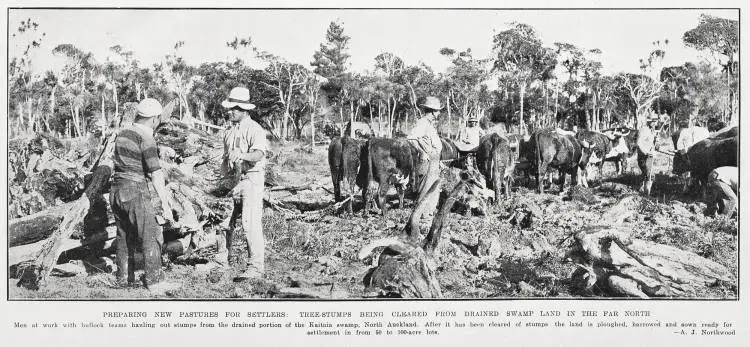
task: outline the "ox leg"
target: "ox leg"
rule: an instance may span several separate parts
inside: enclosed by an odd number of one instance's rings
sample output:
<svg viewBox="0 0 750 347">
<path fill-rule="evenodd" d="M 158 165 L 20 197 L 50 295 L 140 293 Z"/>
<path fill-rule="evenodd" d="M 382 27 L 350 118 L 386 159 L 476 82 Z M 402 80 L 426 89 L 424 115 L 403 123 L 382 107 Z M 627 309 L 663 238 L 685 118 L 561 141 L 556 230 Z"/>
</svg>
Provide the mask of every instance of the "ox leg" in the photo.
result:
<svg viewBox="0 0 750 347">
<path fill-rule="evenodd" d="M 389 190 L 389 184 L 385 183 L 381 183 L 378 190 L 377 195 L 377 201 L 376 201 L 381 209 L 383 217 L 384 215 L 384 218 L 387 214 L 388 207 L 387 206 L 386 197 Z"/>
<path fill-rule="evenodd" d="M 364 205 L 362 211 L 362 213 L 363 217 L 367 217 L 368 212 L 371 205 L 372 195 L 370 184 L 370 182 L 368 182 L 365 186 L 362 191 L 362 197 Z"/>
<path fill-rule="evenodd" d="M 402 209 L 404 208 L 404 200 L 405 188 L 400 186 L 397 186 L 397 189 L 399 201 L 399 208 Z"/>
<path fill-rule="evenodd" d="M 570 168 L 569 173 L 571 177 L 571 187 L 577 184 L 579 180 L 583 180 L 577 176 L 579 176 L 579 171 L 580 167 L 575 167 L 571 169 Z M 561 184 L 561 193 L 564 190 Z M 565 177 L 565 175 L 563 172 L 563 177 Z M 586 175 L 582 173 L 582 175 L 580 176 Z"/>
<path fill-rule="evenodd" d="M 336 203 L 337 202 L 341 201 L 340 179 L 338 173 L 333 170 L 331 170 L 332 180 L 335 199 Z"/>
<path fill-rule="evenodd" d="M 349 214 L 353 214 L 353 213 L 354 191 L 356 186 L 355 180 L 351 180 L 349 183 L 349 195 L 348 210 Z"/>
<path fill-rule="evenodd" d="M 501 199 L 502 195 L 503 180 L 502 175 L 495 175 L 493 182 L 494 193 L 495 198 L 493 202 L 493 205 L 498 206 Z"/>
<path fill-rule="evenodd" d="M 537 190 L 539 194 L 544 193 L 544 182 L 543 182 L 546 178 L 548 166 L 544 163 L 541 163 L 538 165 L 536 178 L 537 184 Z"/>
</svg>

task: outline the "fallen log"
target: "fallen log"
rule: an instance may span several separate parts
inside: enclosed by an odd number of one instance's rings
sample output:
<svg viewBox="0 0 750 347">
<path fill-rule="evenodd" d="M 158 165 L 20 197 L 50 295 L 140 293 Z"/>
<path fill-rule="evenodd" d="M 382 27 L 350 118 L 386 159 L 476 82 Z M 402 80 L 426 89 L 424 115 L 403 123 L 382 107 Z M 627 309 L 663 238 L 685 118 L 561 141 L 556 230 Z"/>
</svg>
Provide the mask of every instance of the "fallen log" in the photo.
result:
<svg viewBox="0 0 750 347">
<path fill-rule="evenodd" d="M 35 261 L 39 255 L 44 249 L 47 243 L 46 241 L 41 241 L 35 243 L 14 247 L 8 249 L 9 278 L 28 278 L 30 281 L 38 270 L 35 267 Z M 110 249 L 112 246 L 112 242 L 116 237 L 116 227 L 112 226 L 103 231 L 83 239 L 69 239 L 62 241 L 60 245 L 61 255 L 65 256 L 65 253 L 71 251 L 84 247 L 91 247 L 95 246 L 101 249 Z"/>
<path fill-rule="evenodd" d="M 75 202 L 71 202 L 50 208 L 40 212 L 27 216 L 9 221 L 8 230 L 8 247 L 13 247 L 33 243 L 48 238 L 57 230 L 65 215 L 69 213 L 74 208 Z"/>
<path fill-rule="evenodd" d="M 633 228 L 622 226 L 623 220 L 637 211 L 643 200 L 632 196 L 626 196 L 619 201 L 603 214 L 600 225 L 590 226 L 575 234 L 575 242 L 567 255 L 580 266 L 571 276 L 573 287 L 587 291 L 598 288 L 611 295 L 646 298 L 653 297 L 684 297 L 695 296 L 704 288 L 721 282 L 736 283 L 736 277 L 725 267 L 715 262 L 688 251 L 671 246 L 634 238 L 631 233 Z"/>
</svg>

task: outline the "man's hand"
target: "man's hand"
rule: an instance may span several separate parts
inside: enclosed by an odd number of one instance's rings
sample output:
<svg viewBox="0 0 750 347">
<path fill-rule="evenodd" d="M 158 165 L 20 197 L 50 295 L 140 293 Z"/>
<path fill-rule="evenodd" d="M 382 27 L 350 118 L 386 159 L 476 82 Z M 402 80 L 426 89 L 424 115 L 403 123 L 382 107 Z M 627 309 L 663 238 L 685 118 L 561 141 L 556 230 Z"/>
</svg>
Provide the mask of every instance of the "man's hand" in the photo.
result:
<svg viewBox="0 0 750 347">
<path fill-rule="evenodd" d="M 228 157 L 230 163 L 235 163 L 243 159 L 243 153 L 240 151 L 236 149 L 233 149 L 233 150 L 229 152 Z"/>
</svg>

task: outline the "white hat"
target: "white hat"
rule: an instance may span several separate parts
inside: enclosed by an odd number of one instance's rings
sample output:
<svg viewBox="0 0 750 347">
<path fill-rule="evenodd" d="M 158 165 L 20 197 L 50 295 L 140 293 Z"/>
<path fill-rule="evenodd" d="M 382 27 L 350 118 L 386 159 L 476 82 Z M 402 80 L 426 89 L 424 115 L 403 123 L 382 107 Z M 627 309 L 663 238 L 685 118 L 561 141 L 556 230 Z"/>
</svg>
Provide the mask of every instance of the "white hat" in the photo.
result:
<svg viewBox="0 0 750 347">
<path fill-rule="evenodd" d="M 162 107 L 160 103 L 156 99 L 150 98 L 146 98 L 139 102 L 137 109 L 137 113 L 139 117 L 150 118 L 156 116 L 161 115 L 162 111 Z"/>
<path fill-rule="evenodd" d="M 235 107 L 239 107 L 245 110 L 253 110 L 256 106 L 250 102 L 250 94 L 248 89 L 243 87 L 236 87 L 231 90 L 229 95 L 227 99 L 223 101 L 221 105 L 225 108 L 230 109 Z"/>
</svg>

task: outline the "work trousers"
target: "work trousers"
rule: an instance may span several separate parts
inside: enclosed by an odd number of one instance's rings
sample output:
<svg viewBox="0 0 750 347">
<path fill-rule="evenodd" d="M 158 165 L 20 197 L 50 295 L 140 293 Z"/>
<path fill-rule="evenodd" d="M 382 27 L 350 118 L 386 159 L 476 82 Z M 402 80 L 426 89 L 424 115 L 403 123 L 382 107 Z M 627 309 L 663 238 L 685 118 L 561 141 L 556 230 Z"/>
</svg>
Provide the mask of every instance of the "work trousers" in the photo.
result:
<svg viewBox="0 0 750 347">
<path fill-rule="evenodd" d="M 110 194 L 110 205 L 114 215 L 117 227 L 117 237 L 116 258 L 118 269 L 117 278 L 119 283 L 133 283 L 135 279 L 135 254 L 138 249 L 142 250 L 144 260 L 145 276 L 144 280 L 146 286 L 154 285 L 162 279 L 161 264 L 162 247 L 164 243 L 162 229 L 157 223 L 147 184 L 146 182 L 136 182 L 125 179 L 116 179 L 112 186 Z"/>
<path fill-rule="evenodd" d="M 417 201 L 421 201 L 434 182 L 438 180 L 440 172 L 440 160 L 439 156 L 431 155 L 425 155 L 426 160 L 420 163 L 417 171 L 420 178 L 417 183 L 418 191 L 418 197 Z M 433 211 L 437 206 L 439 198 L 439 194 L 432 195 L 427 203 L 427 211 Z"/>
<path fill-rule="evenodd" d="M 654 176 L 653 175 L 653 168 L 654 156 L 647 155 L 639 150 L 638 155 L 637 161 L 645 182 L 646 181 L 653 181 Z"/>
<path fill-rule="evenodd" d="M 227 262 L 231 250 L 232 238 L 232 231 L 235 229 L 238 217 L 241 215 L 241 224 L 248 244 L 249 260 L 250 265 L 254 267 L 261 273 L 265 271 L 265 240 L 263 232 L 262 224 L 264 177 L 264 172 L 249 172 L 244 174 L 242 178 L 231 193 L 234 199 L 234 207 L 229 224 L 230 232 L 226 233 L 220 232 L 219 238 L 219 255 L 223 258 L 225 253 Z M 219 259 L 219 261 L 224 261 L 224 259 Z"/>
<path fill-rule="evenodd" d="M 728 184 L 719 180 L 709 177 L 708 186 L 709 194 L 709 204 L 710 202 L 709 211 L 712 213 L 718 203 L 722 208 L 719 212 L 722 214 L 731 216 L 735 210 L 738 202 L 738 197 Z"/>
</svg>

